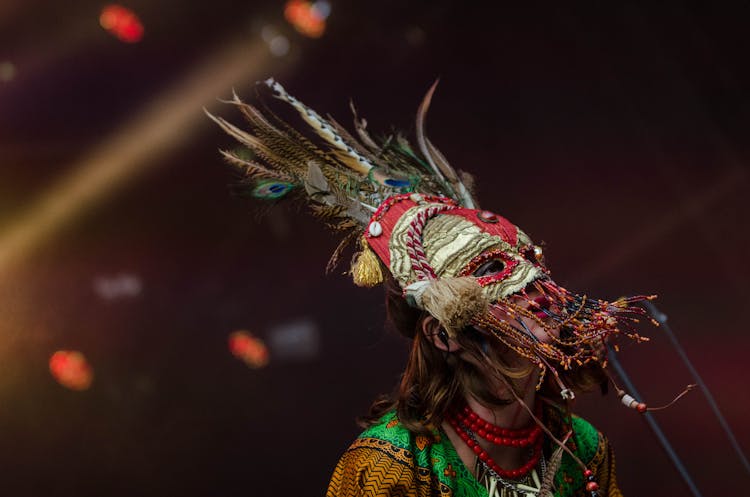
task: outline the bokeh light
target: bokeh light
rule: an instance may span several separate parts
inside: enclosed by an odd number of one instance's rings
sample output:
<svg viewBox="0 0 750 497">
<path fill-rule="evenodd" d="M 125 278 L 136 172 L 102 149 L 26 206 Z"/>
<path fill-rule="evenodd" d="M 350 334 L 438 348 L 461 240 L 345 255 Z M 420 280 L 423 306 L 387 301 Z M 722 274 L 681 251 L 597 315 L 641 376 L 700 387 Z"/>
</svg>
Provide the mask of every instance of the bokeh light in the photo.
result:
<svg viewBox="0 0 750 497">
<path fill-rule="evenodd" d="M 417 26 L 411 26 L 406 30 L 405 35 L 406 40 L 411 46 L 416 47 L 424 44 L 426 37 L 426 33 L 421 27 Z"/>
<path fill-rule="evenodd" d="M 319 328 L 315 321 L 310 318 L 302 318 L 300 319 L 280 324 L 272 329 L 268 332 L 268 344 L 273 353 L 275 361 L 307 361 L 316 359 L 319 355 L 320 349 L 320 337 Z"/>
<path fill-rule="evenodd" d="M 284 15 L 287 20 L 297 31 L 306 36 L 312 38 L 318 38 L 322 36 L 326 28 L 326 20 L 330 14 L 331 8 L 330 3 L 326 1 L 311 2 L 303 0 L 290 0 L 285 4 Z"/>
<path fill-rule="evenodd" d="M 271 54 L 277 57 L 283 57 L 288 53 L 291 47 L 289 39 L 278 31 L 273 25 L 265 25 L 261 31 L 261 37 L 267 45 Z"/>
<path fill-rule="evenodd" d="M 104 7 L 101 12 L 100 17 L 100 22 L 101 26 L 122 41 L 128 43 L 134 43 L 138 42 L 142 39 L 144 31 L 143 25 L 136 14 L 132 11 L 120 5 L 113 4 Z"/>
<path fill-rule="evenodd" d="M 289 52 L 290 46 L 290 42 L 284 35 L 280 35 L 273 38 L 269 43 L 269 49 L 273 55 L 277 57 L 281 57 L 285 55 Z"/>
<path fill-rule="evenodd" d="M 0 62 L 0 81 L 4 82 L 8 82 L 14 79 L 16 72 L 16 67 L 12 62 L 8 61 Z"/>
<path fill-rule="evenodd" d="M 242 360 L 245 364 L 254 369 L 258 369 L 267 365 L 269 361 L 269 352 L 264 342 L 259 338 L 244 330 L 239 330 L 230 334 L 228 342 L 230 352 L 236 357 Z"/>
<path fill-rule="evenodd" d="M 60 350 L 52 354 L 49 361 L 49 368 L 51 373 L 55 380 L 63 386 L 72 390 L 81 391 L 88 389 L 91 385 L 93 380 L 93 370 L 82 353 L 78 351 Z"/>
<path fill-rule="evenodd" d="M 132 274 L 120 274 L 112 277 L 102 276 L 96 278 L 93 283 L 93 287 L 96 294 L 101 298 L 105 300 L 113 300 L 125 298 L 131 298 L 140 295 L 143 286 L 139 277 Z"/>
</svg>

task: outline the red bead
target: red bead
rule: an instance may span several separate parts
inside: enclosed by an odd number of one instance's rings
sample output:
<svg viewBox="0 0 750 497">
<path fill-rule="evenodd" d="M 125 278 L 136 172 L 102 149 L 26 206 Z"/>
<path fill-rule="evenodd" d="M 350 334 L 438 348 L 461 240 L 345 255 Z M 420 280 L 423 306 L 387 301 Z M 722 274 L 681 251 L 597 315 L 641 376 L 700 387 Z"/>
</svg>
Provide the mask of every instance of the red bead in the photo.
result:
<svg viewBox="0 0 750 497">
<path fill-rule="evenodd" d="M 599 485 L 595 482 L 593 481 L 586 483 L 586 490 L 590 492 L 591 492 L 595 491 L 599 489 Z"/>
<path fill-rule="evenodd" d="M 636 407 L 636 410 L 640 413 L 645 413 L 647 410 L 647 405 L 644 403 L 638 403 Z"/>
<path fill-rule="evenodd" d="M 483 438 L 486 438 L 487 436 L 487 432 L 483 429 L 479 429 L 477 432 L 477 434 Z"/>
<path fill-rule="evenodd" d="M 593 472 L 591 470 L 587 469 L 583 473 L 586 478 L 593 476 Z"/>
<path fill-rule="evenodd" d="M 521 430 L 508 430 L 499 428 L 477 417 L 474 422 L 467 422 L 471 415 L 465 417 L 458 412 L 454 415 L 446 418 L 449 423 L 460 437 L 477 456 L 485 464 L 503 478 L 517 479 L 528 474 L 539 462 L 542 452 L 542 438 L 538 435 L 542 432 L 538 426 Z M 464 428 L 467 424 L 477 435 L 485 435 L 484 438 L 499 445 L 519 447 L 526 447 L 534 444 L 533 452 L 530 459 L 519 468 L 508 470 L 502 469 Z M 484 433 L 480 433 L 479 425 L 481 426 Z M 504 436 L 493 435 L 492 433 L 502 434 Z M 462 423 L 458 420 L 467 420 Z"/>
</svg>

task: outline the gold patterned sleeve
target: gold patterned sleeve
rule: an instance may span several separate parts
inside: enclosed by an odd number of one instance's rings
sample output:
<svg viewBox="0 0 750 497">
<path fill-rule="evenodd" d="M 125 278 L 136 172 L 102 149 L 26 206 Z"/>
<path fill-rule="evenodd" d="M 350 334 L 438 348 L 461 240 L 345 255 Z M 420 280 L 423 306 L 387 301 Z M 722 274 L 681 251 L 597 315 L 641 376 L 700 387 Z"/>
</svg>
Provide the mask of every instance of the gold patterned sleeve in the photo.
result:
<svg viewBox="0 0 750 497">
<path fill-rule="evenodd" d="M 325 497 L 368 497 L 409 496 L 416 495 L 414 467 L 383 451 L 373 447 L 359 446 L 355 444 L 346 451 L 339 461 L 333 473 L 327 492 Z"/>
<path fill-rule="evenodd" d="M 605 436 L 599 433 L 599 441 L 596 454 L 591 464 L 599 487 L 599 495 L 602 497 L 624 497 L 617 484 L 616 476 L 614 452 L 610 444 Z"/>
</svg>

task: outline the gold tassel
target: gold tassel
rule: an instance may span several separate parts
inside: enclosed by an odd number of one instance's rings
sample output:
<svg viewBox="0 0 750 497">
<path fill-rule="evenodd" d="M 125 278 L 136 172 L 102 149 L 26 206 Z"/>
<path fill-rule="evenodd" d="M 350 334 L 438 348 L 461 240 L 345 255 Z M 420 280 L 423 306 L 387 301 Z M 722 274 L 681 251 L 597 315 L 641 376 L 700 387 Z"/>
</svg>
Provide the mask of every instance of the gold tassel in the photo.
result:
<svg viewBox="0 0 750 497">
<path fill-rule="evenodd" d="M 360 243 L 362 250 L 353 258 L 350 274 L 352 275 L 355 285 L 362 287 L 373 287 L 383 282 L 384 277 L 380 261 L 377 256 L 372 250 L 364 237 L 362 237 Z"/>
</svg>

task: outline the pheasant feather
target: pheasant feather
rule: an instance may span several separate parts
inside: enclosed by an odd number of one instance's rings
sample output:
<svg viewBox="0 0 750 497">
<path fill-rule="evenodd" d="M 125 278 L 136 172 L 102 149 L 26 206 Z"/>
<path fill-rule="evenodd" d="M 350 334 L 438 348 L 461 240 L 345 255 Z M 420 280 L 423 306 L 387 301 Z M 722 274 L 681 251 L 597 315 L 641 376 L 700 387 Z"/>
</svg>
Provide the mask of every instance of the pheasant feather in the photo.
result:
<svg viewBox="0 0 750 497">
<path fill-rule="evenodd" d="M 455 192 L 468 192 L 444 158 L 429 142 L 424 134 L 424 119 L 434 87 L 430 89 L 420 109 L 417 126 L 420 146 L 418 153 L 401 135 L 388 135 L 381 139 L 373 138 L 367 130 L 367 122 L 358 116 L 352 104 L 355 133 L 351 133 L 331 117 L 325 118 L 292 96 L 276 81 L 269 79 L 259 84 L 258 89 L 267 88 L 275 99 L 291 107 L 302 120 L 303 126 L 293 126 L 268 107 L 261 97 L 258 106 L 245 103 L 234 92 L 231 99 L 223 102 L 235 106 L 247 123 L 249 129 L 243 130 L 224 119 L 206 112 L 224 131 L 250 150 L 250 158 L 231 151 L 221 151 L 226 161 L 237 168 L 243 176 L 240 185 L 251 188 L 249 193 L 258 198 L 279 199 L 293 189 L 305 196 L 314 216 L 333 229 L 348 233 L 336 251 L 329 266 L 339 259 L 344 246 L 361 235 L 375 209 L 387 198 L 395 194 L 411 192 L 451 197 L 461 204 L 472 205 L 470 195 L 462 197 Z"/>
</svg>

